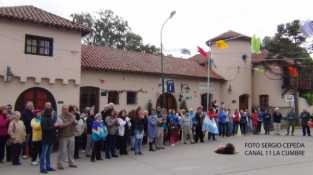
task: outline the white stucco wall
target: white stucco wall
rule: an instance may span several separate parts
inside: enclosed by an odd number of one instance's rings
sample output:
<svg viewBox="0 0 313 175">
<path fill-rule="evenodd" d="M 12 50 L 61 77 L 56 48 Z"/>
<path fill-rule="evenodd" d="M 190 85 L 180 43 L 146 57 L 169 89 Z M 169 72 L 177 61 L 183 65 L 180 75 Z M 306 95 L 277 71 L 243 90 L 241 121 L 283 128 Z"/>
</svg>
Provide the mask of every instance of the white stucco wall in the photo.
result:
<svg viewBox="0 0 313 175">
<path fill-rule="evenodd" d="M 221 88 L 221 99 L 225 104 L 226 107 L 233 110 L 239 108 L 239 96 L 245 94 L 249 94 L 249 108 L 251 108 L 251 75 L 251 58 L 250 45 L 249 41 L 236 40 L 226 41 L 229 47 L 225 49 L 221 49 L 214 47 L 212 49 L 212 58 L 217 68 L 213 67 L 216 72 L 223 76 L 227 80 Z M 242 55 L 246 55 L 246 61 L 243 62 Z M 230 92 L 228 91 L 230 84 L 232 91 Z M 237 103 L 231 103 L 234 99 Z"/>
<path fill-rule="evenodd" d="M 0 20 L 0 53 L 0 105 L 7 104 L 12 104 L 14 107 L 18 97 L 21 93 L 29 88 L 36 87 L 40 87 L 46 89 L 51 92 L 57 102 L 62 101 L 66 104 L 70 104 L 79 105 L 79 85 L 81 78 L 81 62 L 80 58 L 81 52 L 81 35 L 79 32 L 67 31 L 50 27 L 44 26 L 5 20 Z M 27 34 L 52 38 L 53 38 L 53 57 L 25 54 L 25 35 Z M 7 65 L 9 66 L 14 76 L 13 80 L 4 83 L 3 79 Z"/>
<path fill-rule="evenodd" d="M 116 72 L 102 72 L 82 71 L 81 87 L 85 86 L 89 86 L 98 87 L 104 90 L 116 90 L 137 91 L 142 88 L 144 92 L 137 92 L 137 105 L 126 105 L 126 92 L 120 93 L 119 98 L 119 104 L 115 106 L 118 109 L 126 109 L 128 110 L 136 108 L 137 106 L 141 106 L 146 107 L 149 100 L 151 100 L 155 108 L 157 99 L 161 93 L 160 81 L 160 77 L 155 75 L 135 74 Z M 183 95 L 192 97 L 187 101 L 187 107 L 197 108 L 201 103 L 201 94 L 205 93 L 205 89 L 201 91 L 200 84 L 206 83 L 205 79 L 199 80 L 201 79 L 175 78 L 169 78 L 174 80 L 175 84 L 175 92 L 173 95 L 175 96 L 177 103 L 178 108 L 180 104 L 178 100 L 180 92 L 180 87 L 182 83 L 187 84 L 190 88 L 189 93 L 184 92 Z M 214 95 L 214 99 L 220 102 L 220 83 L 216 82 L 212 83 L 212 87 Z M 99 102 L 100 100 L 99 108 L 102 109 L 103 105 L 107 103 L 108 96 L 100 96 Z M 100 83 L 102 79 L 105 83 Z"/>
<path fill-rule="evenodd" d="M 78 32 L 68 31 L 64 31 L 50 27 L 18 22 L 4 20 L 0 20 L 0 38 L 1 42 L 0 47 L 0 75 L 4 75 L 6 67 L 10 66 L 12 71 L 15 76 L 20 77 L 21 81 L 26 81 L 28 77 L 34 77 L 36 82 L 40 82 L 42 78 L 48 78 L 52 84 L 57 79 L 61 79 L 64 83 L 68 83 L 69 80 L 74 80 L 78 85 L 80 82 L 80 66 L 81 62 L 80 60 L 81 44 L 80 40 L 82 35 Z M 25 35 L 28 34 L 53 38 L 53 57 L 45 56 L 41 56 L 26 54 L 24 53 L 25 49 Z"/>
</svg>

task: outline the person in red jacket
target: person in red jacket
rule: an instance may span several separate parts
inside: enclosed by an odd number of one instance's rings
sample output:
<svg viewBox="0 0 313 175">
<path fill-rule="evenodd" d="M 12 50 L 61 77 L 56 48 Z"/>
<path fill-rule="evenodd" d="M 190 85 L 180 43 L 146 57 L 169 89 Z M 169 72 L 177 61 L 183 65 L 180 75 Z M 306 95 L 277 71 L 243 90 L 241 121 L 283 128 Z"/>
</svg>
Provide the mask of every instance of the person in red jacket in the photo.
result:
<svg viewBox="0 0 313 175">
<path fill-rule="evenodd" d="M 239 113 L 238 109 L 236 109 L 233 116 L 233 136 L 237 134 L 238 130 L 238 128 L 240 125 L 240 117 L 241 119 L 240 112 Z"/>
<path fill-rule="evenodd" d="M 2 106 L 0 106 L 0 163 L 3 163 L 3 161 L 5 154 L 5 149 L 6 143 L 8 139 L 8 131 L 9 119 L 6 114 L 7 113 L 6 109 L 7 111 L 6 107 Z"/>
<path fill-rule="evenodd" d="M 253 131 L 255 135 L 257 133 L 258 121 L 259 119 L 258 112 L 255 108 L 252 113 L 252 121 Z"/>
</svg>

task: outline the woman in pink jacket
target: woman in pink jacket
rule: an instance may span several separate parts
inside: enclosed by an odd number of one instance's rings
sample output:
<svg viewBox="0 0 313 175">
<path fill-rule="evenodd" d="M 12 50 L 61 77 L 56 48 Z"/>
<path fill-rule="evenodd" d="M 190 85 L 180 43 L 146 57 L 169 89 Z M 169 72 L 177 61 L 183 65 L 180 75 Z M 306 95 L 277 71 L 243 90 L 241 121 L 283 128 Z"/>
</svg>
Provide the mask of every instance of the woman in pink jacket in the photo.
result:
<svg viewBox="0 0 313 175">
<path fill-rule="evenodd" d="M 8 136 L 8 132 L 9 118 L 7 116 L 7 110 L 5 106 L 0 106 L 0 163 L 3 163 L 3 161 L 5 153 L 5 147 L 7 142 Z"/>
</svg>

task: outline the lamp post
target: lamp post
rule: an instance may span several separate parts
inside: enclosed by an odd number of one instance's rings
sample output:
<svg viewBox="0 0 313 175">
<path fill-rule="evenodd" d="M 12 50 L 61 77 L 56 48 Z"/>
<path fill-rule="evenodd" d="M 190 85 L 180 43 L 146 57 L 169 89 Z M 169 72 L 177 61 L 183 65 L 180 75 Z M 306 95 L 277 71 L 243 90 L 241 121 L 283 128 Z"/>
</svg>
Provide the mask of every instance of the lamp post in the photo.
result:
<svg viewBox="0 0 313 175">
<path fill-rule="evenodd" d="M 165 108 L 165 91 L 164 82 L 165 84 L 164 79 L 164 64 L 163 47 L 163 30 L 165 25 L 176 13 L 176 11 L 172 11 L 170 14 L 170 15 L 164 22 L 161 28 L 160 35 L 160 44 L 161 60 L 161 83 L 162 87 L 161 102 L 161 108 Z"/>
</svg>

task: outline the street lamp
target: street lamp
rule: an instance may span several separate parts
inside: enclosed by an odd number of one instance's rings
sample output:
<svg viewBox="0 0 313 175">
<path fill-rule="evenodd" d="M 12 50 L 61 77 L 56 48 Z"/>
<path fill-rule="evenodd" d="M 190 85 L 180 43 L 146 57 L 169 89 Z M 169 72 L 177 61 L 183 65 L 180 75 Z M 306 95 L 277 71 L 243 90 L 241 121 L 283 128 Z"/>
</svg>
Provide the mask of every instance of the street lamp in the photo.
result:
<svg viewBox="0 0 313 175">
<path fill-rule="evenodd" d="M 161 60 L 161 80 L 162 86 L 161 103 L 161 108 L 164 108 L 165 106 L 165 96 L 164 79 L 164 65 L 163 61 L 164 63 L 163 50 L 163 29 L 165 25 L 168 21 L 169 20 L 176 14 L 176 11 L 172 11 L 170 14 L 170 15 L 164 22 L 161 28 L 160 37 L 160 44 Z"/>
</svg>

